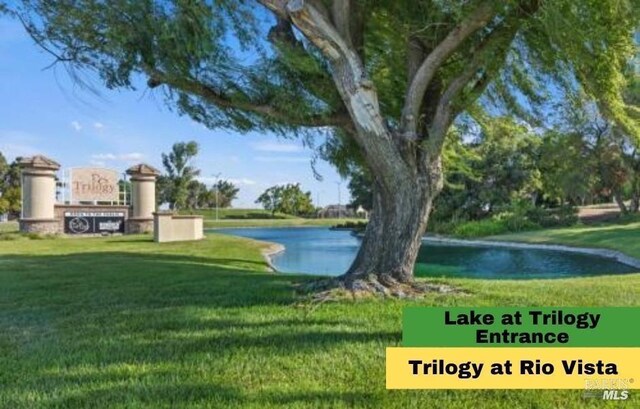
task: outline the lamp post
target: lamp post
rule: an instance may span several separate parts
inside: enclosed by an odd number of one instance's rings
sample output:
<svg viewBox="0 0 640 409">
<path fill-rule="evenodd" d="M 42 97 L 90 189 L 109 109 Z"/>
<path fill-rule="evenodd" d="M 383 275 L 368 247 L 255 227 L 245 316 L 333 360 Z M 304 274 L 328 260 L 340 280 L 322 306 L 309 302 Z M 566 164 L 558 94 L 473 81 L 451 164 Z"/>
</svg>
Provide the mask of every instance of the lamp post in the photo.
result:
<svg viewBox="0 0 640 409">
<path fill-rule="evenodd" d="M 222 174 L 220 172 L 216 174 L 212 174 L 216 181 L 214 185 L 215 190 L 216 210 L 216 221 L 220 220 L 219 219 L 219 190 L 217 185 L 218 185 L 219 178 Z"/>
<path fill-rule="evenodd" d="M 338 181 L 334 183 L 336 183 L 338 188 L 338 219 L 341 219 L 341 187 L 342 181 Z"/>
</svg>

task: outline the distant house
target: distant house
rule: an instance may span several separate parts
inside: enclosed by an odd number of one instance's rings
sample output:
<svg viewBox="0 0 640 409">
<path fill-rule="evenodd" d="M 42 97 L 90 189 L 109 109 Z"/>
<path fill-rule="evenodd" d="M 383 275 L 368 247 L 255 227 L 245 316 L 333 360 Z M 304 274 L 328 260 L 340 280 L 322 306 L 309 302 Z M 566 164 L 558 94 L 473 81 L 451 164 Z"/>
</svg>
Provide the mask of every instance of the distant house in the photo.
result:
<svg viewBox="0 0 640 409">
<path fill-rule="evenodd" d="M 355 212 L 351 209 L 344 205 L 329 205 L 317 211 L 317 218 L 350 218 L 355 217 Z"/>
<path fill-rule="evenodd" d="M 6 213 L 2 214 L 0 214 L 0 222 L 8 222 L 9 220 L 9 215 Z"/>
<path fill-rule="evenodd" d="M 356 216 L 359 218 L 361 218 L 368 219 L 369 215 L 369 212 L 360 205 L 359 205 L 355 212 Z"/>
</svg>

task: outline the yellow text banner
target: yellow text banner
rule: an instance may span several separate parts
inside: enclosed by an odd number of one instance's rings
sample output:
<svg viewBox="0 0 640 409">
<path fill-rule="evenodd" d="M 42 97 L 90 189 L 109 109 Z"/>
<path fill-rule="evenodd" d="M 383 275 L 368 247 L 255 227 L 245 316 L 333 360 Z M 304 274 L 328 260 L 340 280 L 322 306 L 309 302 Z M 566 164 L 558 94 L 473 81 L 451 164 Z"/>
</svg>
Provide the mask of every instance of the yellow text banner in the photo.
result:
<svg viewBox="0 0 640 409">
<path fill-rule="evenodd" d="M 640 382 L 640 348 L 608 348 L 604 347 L 584 348 L 502 348 L 388 347 L 386 353 L 386 381 L 387 389 L 637 389 Z"/>
</svg>

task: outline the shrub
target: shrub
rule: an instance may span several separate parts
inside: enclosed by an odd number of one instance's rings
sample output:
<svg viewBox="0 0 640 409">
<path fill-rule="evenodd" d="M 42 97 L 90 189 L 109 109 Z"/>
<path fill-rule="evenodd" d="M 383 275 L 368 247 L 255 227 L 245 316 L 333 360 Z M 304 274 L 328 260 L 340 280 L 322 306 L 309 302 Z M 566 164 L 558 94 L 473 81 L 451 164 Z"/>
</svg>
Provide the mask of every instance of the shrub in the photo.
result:
<svg viewBox="0 0 640 409">
<path fill-rule="evenodd" d="M 347 222 L 340 223 L 336 225 L 332 226 L 332 228 L 343 229 L 349 229 L 360 230 L 364 231 L 367 225 L 367 221 L 345 221 Z"/>
<path fill-rule="evenodd" d="M 548 209 L 532 207 L 526 211 L 526 218 L 536 223 L 543 227 L 565 227 L 575 225 L 578 221 L 577 208 L 570 206 L 564 206 L 554 209 Z"/>
<path fill-rule="evenodd" d="M 536 229 L 541 227 L 540 226 L 525 219 L 518 218 L 511 215 L 502 213 L 496 216 L 486 219 L 475 221 L 469 221 L 458 225 L 452 230 L 453 235 L 460 237 L 475 237 L 490 236 L 513 232 Z"/>
</svg>

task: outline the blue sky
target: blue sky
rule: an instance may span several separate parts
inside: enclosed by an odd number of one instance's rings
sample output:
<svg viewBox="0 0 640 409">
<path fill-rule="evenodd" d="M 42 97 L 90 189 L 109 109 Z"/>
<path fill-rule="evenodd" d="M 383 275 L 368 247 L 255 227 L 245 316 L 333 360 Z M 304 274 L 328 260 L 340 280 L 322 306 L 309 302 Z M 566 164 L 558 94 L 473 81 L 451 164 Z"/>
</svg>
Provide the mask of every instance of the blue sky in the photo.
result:
<svg viewBox="0 0 640 409">
<path fill-rule="evenodd" d="M 320 182 L 314 179 L 311 163 L 312 152 L 297 140 L 285 140 L 272 135 L 255 133 L 243 135 L 224 130 L 209 130 L 186 117 L 181 117 L 166 107 L 160 94 L 140 89 L 136 91 L 109 91 L 95 83 L 101 94 L 97 96 L 74 85 L 62 66 L 44 70 L 52 61 L 51 57 L 36 46 L 17 22 L 0 17 L 0 150 L 10 161 L 17 156 L 43 154 L 56 160 L 65 167 L 92 166 L 103 166 L 123 171 L 134 163 L 145 162 L 161 169 L 160 153 L 168 151 L 175 141 L 197 140 L 201 148 L 195 164 L 202 170 L 202 179 L 206 184 L 213 181 L 211 175 L 220 172 L 222 178 L 231 180 L 240 187 L 239 198 L 233 203 L 234 207 L 256 207 L 254 200 L 264 189 L 275 184 L 300 182 L 303 188 L 311 191 L 314 202 L 319 198 L 320 205 L 338 202 L 338 183 L 341 179 L 328 163 L 320 161 L 315 166 L 324 179 Z M 343 203 L 349 198 L 345 183 L 341 184 L 341 198 Z"/>
</svg>

